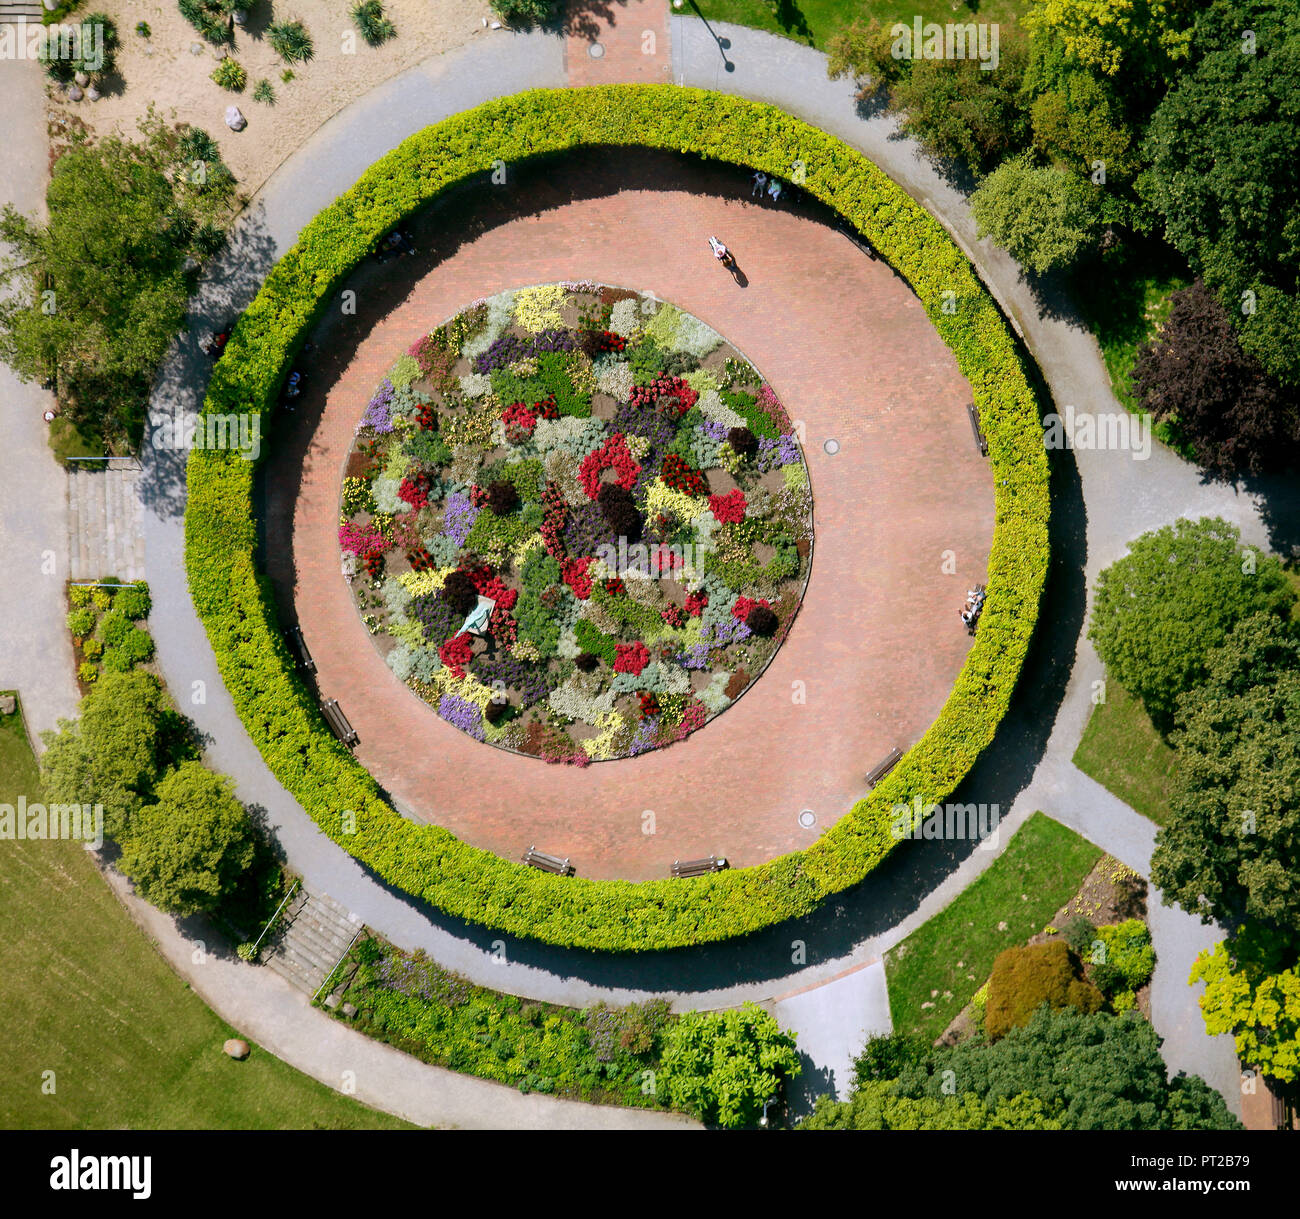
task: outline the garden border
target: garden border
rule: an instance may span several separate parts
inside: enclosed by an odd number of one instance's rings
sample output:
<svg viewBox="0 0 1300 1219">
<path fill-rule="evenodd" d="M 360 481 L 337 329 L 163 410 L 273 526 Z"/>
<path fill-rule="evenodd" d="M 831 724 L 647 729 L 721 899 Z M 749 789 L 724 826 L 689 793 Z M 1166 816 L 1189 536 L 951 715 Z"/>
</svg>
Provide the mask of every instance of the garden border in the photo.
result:
<svg viewBox="0 0 1300 1219">
<path fill-rule="evenodd" d="M 214 370 L 203 409 L 213 413 L 273 410 L 293 357 L 341 283 L 381 236 L 450 187 L 512 161 L 589 145 L 667 149 L 786 177 L 802 161 L 805 190 L 851 222 L 911 286 L 970 384 L 987 441 L 995 488 L 995 527 L 988 569 L 988 596 L 975 643 L 937 719 L 888 776 L 813 845 L 754 867 L 723 872 L 691 882 L 592 880 L 551 876 L 468 845 L 440 826 L 413 824 L 384 801 L 373 778 L 330 733 L 311 694 L 298 677 L 279 625 L 270 581 L 256 569 L 257 527 L 253 510 L 253 464 L 233 452 L 194 450 L 189 457 L 185 556 L 191 594 L 237 712 L 272 772 L 328 836 L 386 882 L 454 916 L 507 933 L 560 946 L 606 951 L 663 950 L 740 936 L 810 912 L 824 899 L 861 881 L 894 847 L 892 808 L 899 803 L 944 801 L 988 745 L 1009 705 L 1034 629 L 1048 564 L 1048 468 L 1037 402 L 1014 337 L 974 269 L 938 223 L 868 159 L 826 133 L 767 104 L 669 85 L 611 85 L 579 89 L 541 89 L 497 99 L 423 129 L 379 160 L 341 197 L 315 217 L 272 271 L 235 328 Z"/>
</svg>

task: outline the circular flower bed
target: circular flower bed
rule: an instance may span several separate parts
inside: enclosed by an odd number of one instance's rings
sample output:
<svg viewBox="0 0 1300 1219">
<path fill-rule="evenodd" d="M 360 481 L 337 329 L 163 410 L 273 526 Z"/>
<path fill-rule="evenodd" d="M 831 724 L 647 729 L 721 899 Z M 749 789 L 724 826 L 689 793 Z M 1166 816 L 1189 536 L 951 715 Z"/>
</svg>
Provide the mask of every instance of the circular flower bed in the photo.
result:
<svg viewBox="0 0 1300 1219">
<path fill-rule="evenodd" d="M 590 283 L 513 290 L 477 304 L 415 342 L 389 372 L 362 415 L 343 483 L 339 539 L 358 607 L 393 671 L 454 726 L 481 741 L 553 761 L 577 764 L 636 755 L 680 740 L 727 707 L 770 661 L 797 612 L 808 574 L 812 542 L 811 493 L 800 447 L 782 406 L 754 368 L 701 321 L 651 297 Z"/>
</svg>

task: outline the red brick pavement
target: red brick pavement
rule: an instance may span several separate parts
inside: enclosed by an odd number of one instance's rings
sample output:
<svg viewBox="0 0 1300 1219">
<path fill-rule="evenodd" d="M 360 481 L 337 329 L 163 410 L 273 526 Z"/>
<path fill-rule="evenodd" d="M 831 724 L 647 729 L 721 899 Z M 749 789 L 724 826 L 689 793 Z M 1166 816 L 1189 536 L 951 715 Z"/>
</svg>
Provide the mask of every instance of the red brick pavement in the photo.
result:
<svg viewBox="0 0 1300 1219">
<path fill-rule="evenodd" d="M 566 72 L 570 85 L 581 86 L 624 82 L 647 83 L 668 83 L 671 79 L 671 56 L 667 0 L 570 0 L 566 10 Z"/>
<path fill-rule="evenodd" d="M 573 199 L 468 235 L 376 323 L 334 381 L 325 340 L 295 432 L 274 451 L 268 470 L 268 564 L 294 605 L 318 668 L 321 694 L 338 698 L 361 737 L 357 757 L 402 804 L 479 846 L 516 859 L 529 845 L 572 858 L 584 877 L 663 877 L 673 859 L 723 853 L 743 867 L 810 843 L 864 794 L 864 775 L 894 744 L 907 748 L 923 734 L 949 693 L 970 644 L 956 616 L 968 585 L 984 576 L 994 518 L 991 474 L 973 445 L 965 410 L 970 390 L 915 297 L 884 263 L 867 260 L 831 228 L 789 210 L 755 206 L 740 198 L 645 187 L 653 172 L 610 194 Z M 552 766 L 479 744 L 447 724 L 391 675 L 363 627 L 341 574 L 337 535 L 339 480 L 357 420 L 382 374 L 411 341 L 477 298 L 511 287 L 581 278 L 653 291 L 713 325 L 758 365 L 795 419 L 804 421 L 815 505 L 816 545 L 808 593 L 793 630 L 763 676 L 731 708 L 685 742 L 641 757 L 576 768 Z M 735 252 L 749 285 L 740 288 L 712 259 L 704 238 L 718 234 Z M 655 812 L 655 834 L 643 834 L 643 810 Z M 956 575 L 941 571 L 946 551 L 956 555 Z M 817 815 L 811 831 L 796 820 L 804 808 Z M 829 437 L 840 442 L 836 456 L 823 451 Z M 307 437 L 313 404 L 323 411 Z"/>
</svg>

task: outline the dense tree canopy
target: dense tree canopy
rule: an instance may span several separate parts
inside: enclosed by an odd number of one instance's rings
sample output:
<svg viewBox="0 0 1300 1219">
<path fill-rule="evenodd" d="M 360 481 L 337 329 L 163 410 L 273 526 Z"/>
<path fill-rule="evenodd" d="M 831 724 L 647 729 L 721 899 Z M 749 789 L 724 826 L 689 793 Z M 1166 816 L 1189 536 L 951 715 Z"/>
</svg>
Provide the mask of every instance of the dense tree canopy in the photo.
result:
<svg viewBox="0 0 1300 1219">
<path fill-rule="evenodd" d="M 1141 700 L 1158 728 L 1171 729 L 1178 697 L 1202 682 L 1210 650 L 1221 645 L 1237 622 L 1257 612 L 1285 613 L 1296 598 L 1277 558 L 1243 546 L 1236 528 L 1219 518 L 1207 518 L 1194 522 L 1184 519 L 1138 538 L 1125 556 L 1100 573 L 1088 633 L 1112 678 Z"/>
<path fill-rule="evenodd" d="M 1108 76 L 1161 72 L 1188 55 L 1197 0 L 1035 0 L 1024 21 L 1031 30 L 1050 32 L 1079 64 Z"/>
<path fill-rule="evenodd" d="M 1035 167 L 1025 159 L 1009 159 L 992 172 L 970 198 L 980 237 L 990 235 L 1021 263 L 1038 274 L 1072 264 L 1095 240 L 1101 217 L 1099 191 L 1075 175 L 1054 166 Z"/>
<path fill-rule="evenodd" d="M 1158 834 L 1151 875 L 1167 901 L 1176 901 L 1190 912 L 1232 924 L 1249 917 L 1282 928 L 1300 927 L 1300 793 L 1300 645 L 1290 624 L 1271 614 L 1257 614 L 1241 622 L 1207 660 L 1207 681 L 1181 699 L 1174 741 L 1177 748 L 1177 766 L 1169 820 Z"/>
</svg>

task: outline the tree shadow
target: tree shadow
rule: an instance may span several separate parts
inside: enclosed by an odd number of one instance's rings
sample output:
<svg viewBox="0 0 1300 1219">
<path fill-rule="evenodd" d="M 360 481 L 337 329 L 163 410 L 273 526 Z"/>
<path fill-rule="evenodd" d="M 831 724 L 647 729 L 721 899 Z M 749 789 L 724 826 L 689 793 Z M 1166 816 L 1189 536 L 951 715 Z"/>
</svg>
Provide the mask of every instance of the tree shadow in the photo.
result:
<svg viewBox="0 0 1300 1219">
<path fill-rule="evenodd" d="M 546 27 L 570 37 L 583 37 L 593 42 L 597 40 L 603 28 L 616 26 L 618 12 L 626 7 L 627 0 L 570 0 L 562 6 L 557 16 Z"/>
<path fill-rule="evenodd" d="M 777 25 L 786 34 L 812 43 L 813 34 L 804 14 L 795 0 L 775 0 L 773 15 Z"/>
<path fill-rule="evenodd" d="M 826 1095 L 835 1098 L 837 1085 L 833 1071 L 825 1067 L 820 1067 L 803 1051 L 798 1054 L 803 1068 L 799 1075 L 786 1081 L 785 1088 L 784 1105 L 786 1116 L 797 1118 L 811 1114 L 819 1097 Z"/>
</svg>

